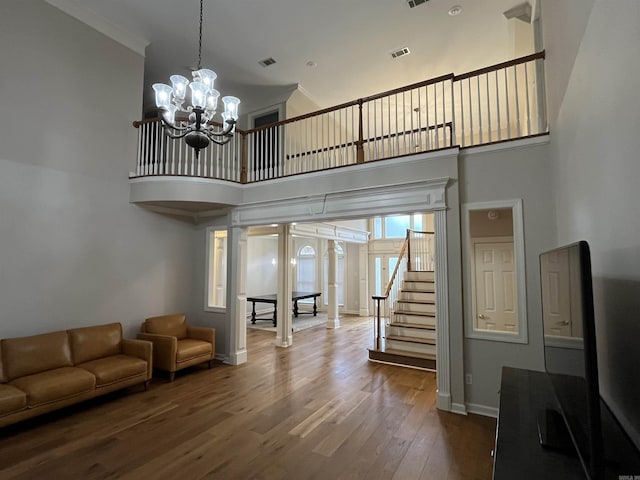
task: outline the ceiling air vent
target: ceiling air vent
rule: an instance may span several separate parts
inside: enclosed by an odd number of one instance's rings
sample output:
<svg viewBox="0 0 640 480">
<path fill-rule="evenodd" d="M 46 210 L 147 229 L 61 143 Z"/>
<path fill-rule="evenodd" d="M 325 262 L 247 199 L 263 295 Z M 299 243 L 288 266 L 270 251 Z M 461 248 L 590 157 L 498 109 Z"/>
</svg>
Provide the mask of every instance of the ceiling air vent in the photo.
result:
<svg viewBox="0 0 640 480">
<path fill-rule="evenodd" d="M 426 3 L 429 0 L 407 0 L 408 5 L 409 3 L 410 8 L 413 8 L 419 5 Z"/>
<path fill-rule="evenodd" d="M 407 46 L 402 48 L 395 51 L 391 52 L 391 57 L 395 59 L 396 58 L 410 54 L 410 51 Z"/>
<path fill-rule="evenodd" d="M 267 67 L 271 65 L 276 63 L 276 61 L 274 58 L 270 57 L 259 62 L 259 64 L 263 66 L 263 67 Z"/>
</svg>

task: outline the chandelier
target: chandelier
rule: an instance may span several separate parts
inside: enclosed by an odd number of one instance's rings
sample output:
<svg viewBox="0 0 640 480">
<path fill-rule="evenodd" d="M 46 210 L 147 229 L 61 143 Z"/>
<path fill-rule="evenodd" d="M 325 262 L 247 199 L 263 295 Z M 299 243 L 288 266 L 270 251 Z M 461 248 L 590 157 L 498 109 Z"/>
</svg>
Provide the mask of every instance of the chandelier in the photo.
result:
<svg viewBox="0 0 640 480">
<path fill-rule="evenodd" d="M 224 122 L 221 127 L 215 125 L 212 121 L 215 114 L 220 94 L 213 86 L 218 74 L 211 70 L 201 68 L 203 15 L 203 0 L 200 1 L 199 40 L 197 69 L 192 72 L 193 81 L 189 82 L 186 77 L 179 75 L 170 76 L 171 86 L 159 83 L 153 84 L 156 105 L 161 115 L 161 121 L 166 135 L 170 138 L 175 139 L 184 138 L 186 143 L 195 150 L 196 159 L 200 150 L 206 148 L 211 141 L 221 146 L 228 143 L 233 136 L 238 116 L 238 106 L 241 100 L 232 96 L 223 96 L 224 112 L 220 113 Z M 188 86 L 190 90 L 191 105 L 184 106 Z"/>
</svg>

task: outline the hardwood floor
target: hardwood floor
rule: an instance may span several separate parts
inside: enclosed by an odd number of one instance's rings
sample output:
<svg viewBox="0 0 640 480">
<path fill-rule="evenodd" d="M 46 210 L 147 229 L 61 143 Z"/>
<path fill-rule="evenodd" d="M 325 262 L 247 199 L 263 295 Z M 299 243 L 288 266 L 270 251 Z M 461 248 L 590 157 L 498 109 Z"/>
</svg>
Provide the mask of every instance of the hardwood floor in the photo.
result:
<svg viewBox="0 0 640 480">
<path fill-rule="evenodd" d="M 368 362 L 366 348 L 372 345 L 372 320 L 361 318 L 344 318 L 343 327 L 335 331 L 317 327 L 294 334 L 294 345 L 286 350 L 273 347 L 274 333 L 248 329 L 249 362 L 241 366 L 215 365 L 211 370 L 196 367 L 177 374 L 174 384 L 155 377 L 148 392 L 132 389 L 0 430 L 0 478 L 5 479 L 318 479 L 382 479 L 487 480 L 491 478 L 495 420 L 483 417 L 451 414 L 435 410 L 435 373 Z"/>
</svg>

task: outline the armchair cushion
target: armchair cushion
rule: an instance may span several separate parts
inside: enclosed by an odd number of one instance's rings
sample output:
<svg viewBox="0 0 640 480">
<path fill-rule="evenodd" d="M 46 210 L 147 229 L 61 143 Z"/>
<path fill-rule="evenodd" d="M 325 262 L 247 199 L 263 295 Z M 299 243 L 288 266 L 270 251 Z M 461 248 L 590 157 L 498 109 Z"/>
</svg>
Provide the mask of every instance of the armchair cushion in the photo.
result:
<svg viewBox="0 0 640 480">
<path fill-rule="evenodd" d="M 0 416 L 27 408 L 26 407 L 27 403 L 27 397 L 25 393 L 12 385 L 0 384 Z"/>
<path fill-rule="evenodd" d="M 148 318 L 145 321 L 143 325 L 143 332 L 147 333 L 173 336 L 179 339 L 187 338 L 186 314 L 175 314 L 173 315 L 167 315 Z"/>
<path fill-rule="evenodd" d="M 11 384 L 26 393 L 28 406 L 32 407 L 67 398 L 86 392 L 92 392 L 95 387 L 95 379 L 94 375 L 84 369 L 72 367 L 63 367 L 19 378 L 11 382 Z"/>
<path fill-rule="evenodd" d="M 176 359 L 178 363 L 202 356 L 207 356 L 211 359 L 212 349 L 212 344 L 204 341 L 191 339 L 184 339 L 177 342 L 177 354 Z"/>
<path fill-rule="evenodd" d="M 77 367 L 88 371 L 96 377 L 96 386 L 98 387 L 107 385 L 140 375 L 147 375 L 147 362 L 139 358 L 129 356 L 120 354 L 98 359 L 80 364 Z"/>
</svg>

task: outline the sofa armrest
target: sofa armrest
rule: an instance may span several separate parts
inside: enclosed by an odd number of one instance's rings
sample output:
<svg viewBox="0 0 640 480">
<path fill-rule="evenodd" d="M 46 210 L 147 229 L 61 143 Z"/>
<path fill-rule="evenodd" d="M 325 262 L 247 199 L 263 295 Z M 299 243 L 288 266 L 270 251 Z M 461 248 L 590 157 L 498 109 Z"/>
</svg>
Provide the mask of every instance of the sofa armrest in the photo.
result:
<svg viewBox="0 0 640 480">
<path fill-rule="evenodd" d="M 215 346 L 215 329 L 208 327 L 199 327 L 187 326 L 187 337 L 192 339 L 204 341 L 211 343 Z"/>
<path fill-rule="evenodd" d="M 153 346 L 153 366 L 159 369 L 171 372 L 176 370 L 177 342 L 177 338 L 173 336 L 145 333 L 137 333 L 137 338 L 141 340 L 146 340 L 152 342 Z"/>
<path fill-rule="evenodd" d="M 153 345 L 150 341 L 131 339 L 122 339 L 122 350 L 123 354 L 139 358 L 145 360 L 147 363 L 147 380 L 152 379 L 153 357 Z"/>
</svg>

